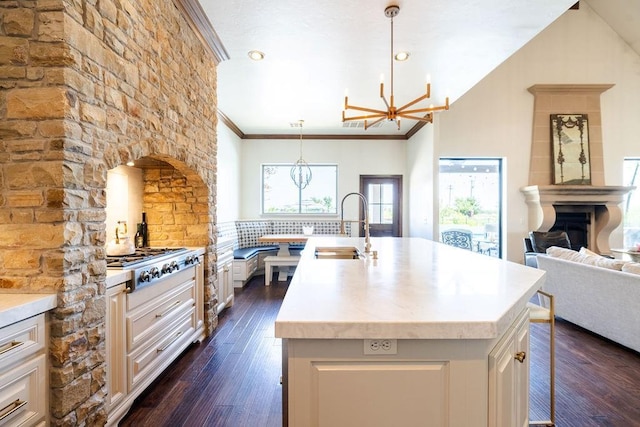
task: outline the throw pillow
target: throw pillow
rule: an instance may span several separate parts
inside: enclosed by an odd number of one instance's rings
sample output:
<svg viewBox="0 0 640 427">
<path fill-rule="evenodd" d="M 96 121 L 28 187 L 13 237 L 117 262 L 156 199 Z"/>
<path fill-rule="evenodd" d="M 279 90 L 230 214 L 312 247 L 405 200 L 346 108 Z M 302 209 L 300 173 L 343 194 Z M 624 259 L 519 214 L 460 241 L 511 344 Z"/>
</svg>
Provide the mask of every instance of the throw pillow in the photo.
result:
<svg viewBox="0 0 640 427">
<path fill-rule="evenodd" d="M 621 271 L 624 265 L 629 262 L 621 260 L 615 259 L 611 259 L 600 256 L 599 255 L 593 256 L 586 255 L 586 257 L 583 263 L 595 266 L 614 270 Z"/>
<path fill-rule="evenodd" d="M 570 242 L 567 234 L 563 231 L 543 232 L 533 231 L 529 233 L 532 245 L 534 251 L 540 253 L 545 253 L 548 248 L 554 246 L 565 248 L 571 248 Z"/>
<path fill-rule="evenodd" d="M 584 247 L 581 247 L 579 252 L 582 254 L 593 256 L 597 256 L 600 255 Z"/>
<path fill-rule="evenodd" d="M 620 260 L 606 258 L 596 254 L 595 256 L 582 253 L 568 249 L 557 247 L 549 247 L 546 253 L 551 256 L 562 259 L 594 266 L 604 268 L 620 271 L 627 262 Z"/>
<path fill-rule="evenodd" d="M 640 274 L 640 263 L 632 262 L 628 262 L 622 267 L 621 271 L 629 273 L 638 274 Z"/>
<path fill-rule="evenodd" d="M 555 246 L 552 246 L 546 249 L 547 254 L 553 257 L 559 258 L 570 261 L 578 262 L 582 262 L 587 255 L 578 252 L 570 249 Z"/>
</svg>

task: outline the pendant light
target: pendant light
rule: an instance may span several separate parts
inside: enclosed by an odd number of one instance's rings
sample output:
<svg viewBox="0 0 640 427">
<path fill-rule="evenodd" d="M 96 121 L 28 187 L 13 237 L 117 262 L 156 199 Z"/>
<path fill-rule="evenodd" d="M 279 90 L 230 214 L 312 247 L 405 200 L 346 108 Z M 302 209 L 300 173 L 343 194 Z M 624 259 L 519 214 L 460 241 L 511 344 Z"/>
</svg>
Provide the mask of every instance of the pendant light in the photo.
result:
<svg viewBox="0 0 640 427">
<path fill-rule="evenodd" d="M 298 120 L 298 126 L 300 129 L 300 143 L 299 141 L 300 156 L 298 160 L 294 163 L 290 171 L 290 175 L 292 180 L 296 186 L 301 190 L 308 186 L 312 178 L 312 173 L 310 168 L 307 162 L 303 159 L 302 152 L 302 128 L 305 120 Z"/>
</svg>

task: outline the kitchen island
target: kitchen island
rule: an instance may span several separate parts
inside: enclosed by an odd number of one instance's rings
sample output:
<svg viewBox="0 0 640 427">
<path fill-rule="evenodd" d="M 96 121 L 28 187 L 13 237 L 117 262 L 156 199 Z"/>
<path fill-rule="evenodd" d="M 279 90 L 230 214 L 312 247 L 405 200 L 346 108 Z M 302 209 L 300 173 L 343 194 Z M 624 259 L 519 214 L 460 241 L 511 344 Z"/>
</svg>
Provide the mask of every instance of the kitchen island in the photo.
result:
<svg viewBox="0 0 640 427">
<path fill-rule="evenodd" d="M 314 236 L 308 241 L 275 323 L 275 336 L 283 339 L 284 423 L 293 426 L 366 426 L 414 425 L 476 427 L 481 426 L 526 426 L 528 422 L 528 313 L 526 305 L 545 279 L 542 271 L 418 238 L 372 238 L 372 251 L 377 251 L 377 260 L 370 253 L 353 259 L 315 259 L 316 248 L 355 246 L 363 253 L 364 239 Z"/>
</svg>

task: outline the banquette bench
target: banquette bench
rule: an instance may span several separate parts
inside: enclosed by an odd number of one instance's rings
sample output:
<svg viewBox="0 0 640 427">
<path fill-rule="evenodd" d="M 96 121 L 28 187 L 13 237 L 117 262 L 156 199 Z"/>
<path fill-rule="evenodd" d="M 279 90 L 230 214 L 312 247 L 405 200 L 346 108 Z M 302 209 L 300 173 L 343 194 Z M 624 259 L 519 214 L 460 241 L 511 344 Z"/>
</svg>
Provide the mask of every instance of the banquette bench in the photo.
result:
<svg viewBox="0 0 640 427">
<path fill-rule="evenodd" d="M 278 246 L 259 242 L 259 237 L 269 234 L 303 234 L 303 227 L 313 226 L 315 235 L 335 235 L 340 233 L 340 220 L 240 220 L 231 222 L 219 223 L 217 228 L 218 238 L 230 238 L 235 241 L 234 246 L 233 275 L 234 287 L 242 288 L 253 275 L 263 273 L 265 268 L 264 261 L 266 257 L 275 256 L 278 251 Z M 289 248 L 291 255 L 299 255 L 300 251 L 304 248 L 304 244 L 296 244 L 292 243 Z M 345 223 L 345 233 L 350 236 L 351 230 L 350 223 Z"/>
</svg>

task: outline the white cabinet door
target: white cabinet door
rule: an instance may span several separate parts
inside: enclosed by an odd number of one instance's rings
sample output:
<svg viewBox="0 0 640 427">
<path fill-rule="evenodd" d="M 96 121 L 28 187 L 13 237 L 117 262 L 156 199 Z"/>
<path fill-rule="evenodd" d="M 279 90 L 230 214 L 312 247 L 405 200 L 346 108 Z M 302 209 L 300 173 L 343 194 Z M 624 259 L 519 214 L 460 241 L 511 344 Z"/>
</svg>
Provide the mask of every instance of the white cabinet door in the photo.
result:
<svg viewBox="0 0 640 427">
<path fill-rule="evenodd" d="M 515 343 L 515 355 L 524 353 L 525 359 L 521 362 L 516 363 L 515 376 L 515 387 L 516 421 L 513 425 L 520 427 L 529 427 L 529 384 L 530 380 L 529 373 L 530 364 L 528 359 L 530 352 L 530 333 L 528 311 L 527 316 L 520 320 L 515 329 L 514 339 Z"/>
<path fill-rule="evenodd" d="M 529 327 L 528 309 L 512 327 L 489 355 L 489 427 L 528 427 L 529 391 L 529 362 L 527 357 L 529 350 Z"/>
<path fill-rule="evenodd" d="M 106 313 L 106 363 L 107 375 L 108 397 L 107 395 L 109 412 L 111 414 L 127 395 L 126 374 L 126 352 L 125 307 L 126 283 L 123 283 L 107 289 L 106 298 L 107 298 Z"/>
<path fill-rule="evenodd" d="M 310 399 L 312 403 L 309 424 L 313 426 L 340 427 L 365 426 L 370 427 L 405 426 L 415 425 L 415 420 L 428 420 L 428 426 L 443 427 L 448 425 L 449 370 L 447 362 L 404 362 L 386 361 L 382 362 L 346 361 L 344 362 L 318 362 L 311 365 L 311 378 Z"/>
<path fill-rule="evenodd" d="M 233 248 L 232 244 L 218 247 L 217 258 L 218 280 L 218 299 L 217 312 L 218 314 L 224 309 L 232 306 L 234 301 L 234 271 Z"/>
</svg>

